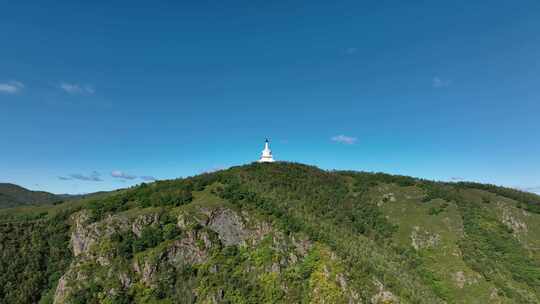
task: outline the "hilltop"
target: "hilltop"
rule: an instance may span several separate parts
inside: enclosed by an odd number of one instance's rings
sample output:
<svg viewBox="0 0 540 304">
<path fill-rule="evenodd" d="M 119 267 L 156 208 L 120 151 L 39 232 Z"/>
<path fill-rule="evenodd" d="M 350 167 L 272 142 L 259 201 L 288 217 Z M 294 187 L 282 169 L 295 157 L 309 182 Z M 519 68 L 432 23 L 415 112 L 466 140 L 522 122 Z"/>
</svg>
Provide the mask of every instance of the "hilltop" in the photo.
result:
<svg viewBox="0 0 540 304">
<path fill-rule="evenodd" d="M 86 198 L 95 197 L 99 197 L 107 194 L 107 192 L 99 192 L 83 194 L 55 194 L 44 191 L 36 191 L 30 190 L 15 184 L 7 183 L 0 183 L 0 209 L 5 208 L 28 206 L 58 204 L 69 201 Z"/>
<path fill-rule="evenodd" d="M 23 205 L 48 204 L 62 200 L 62 197 L 54 194 L 42 191 L 33 191 L 14 184 L 6 183 L 0 183 L 0 208 L 5 208 L 18 206 Z"/>
<path fill-rule="evenodd" d="M 0 210 L 0 302 L 5 303 L 331 303 L 540 303 L 540 196 L 502 187 L 472 183 L 441 183 L 403 176 L 349 171 L 326 171 L 300 164 L 279 162 L 246 165 L 187 178 L 155 182 L 103 195 L 55 205 Z"/>
</svg>

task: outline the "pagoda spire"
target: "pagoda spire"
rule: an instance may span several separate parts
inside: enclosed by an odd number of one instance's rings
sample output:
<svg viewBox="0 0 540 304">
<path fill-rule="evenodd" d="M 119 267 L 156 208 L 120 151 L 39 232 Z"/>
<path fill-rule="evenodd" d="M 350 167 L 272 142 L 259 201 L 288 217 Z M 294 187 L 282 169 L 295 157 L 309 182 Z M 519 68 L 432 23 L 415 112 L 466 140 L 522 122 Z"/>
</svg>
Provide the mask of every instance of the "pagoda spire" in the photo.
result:
<svg viewBox="0 0 540 304">
<path fill-rule="evenodd" d="M 274 162 L 275 160 L 273 158 L 271 150 L 269 145 L 269 141 L 267 138 L 265 141 L 265 145 L 261 155 L 261 157 L 258 162 Z"/>
</svg>

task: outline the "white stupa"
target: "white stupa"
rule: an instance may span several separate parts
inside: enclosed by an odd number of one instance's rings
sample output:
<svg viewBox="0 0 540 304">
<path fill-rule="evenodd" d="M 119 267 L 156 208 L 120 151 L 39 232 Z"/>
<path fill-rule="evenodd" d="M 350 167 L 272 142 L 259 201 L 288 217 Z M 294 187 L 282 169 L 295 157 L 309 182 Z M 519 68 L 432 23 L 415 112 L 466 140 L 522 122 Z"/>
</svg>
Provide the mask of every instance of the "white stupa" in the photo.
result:
<svg viewBox="0 0 540 304">
<path fill-rule="evenodd" d="M 261 157 L 258 162 L 272 162 L 276 161 L 273 159 L 272 153 L 269 147 L 269 142 L 267 138 L 265 141 L 265 146 L 263 151 L 262 152 Z"/>
</svg>

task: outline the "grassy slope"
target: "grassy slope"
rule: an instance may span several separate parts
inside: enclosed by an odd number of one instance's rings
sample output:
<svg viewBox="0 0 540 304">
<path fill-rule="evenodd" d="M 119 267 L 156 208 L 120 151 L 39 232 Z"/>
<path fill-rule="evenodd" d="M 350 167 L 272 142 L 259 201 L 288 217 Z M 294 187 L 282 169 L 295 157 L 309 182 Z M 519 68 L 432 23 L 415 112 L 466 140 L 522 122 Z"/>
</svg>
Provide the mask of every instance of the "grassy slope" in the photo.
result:
<svg viewBox="0 0 540 304">
<path fill-rule="evenodd" d="M 436 243 L 432 245 L 428 243 L 419 245 L 418 252 L 423 262 L 423 266 L 433 275 L 433 285 L 446 300 L 453 303 L 487 303 L 491 301 L 490 296 L 494 286 L 488 282 L 479 274 L 470 268 L 463 260 L 458 241 L 463 237 L 463 225 L 460 213 L 456 205 L 452 203 L 441 212 L 437 214 L 429 213 L 432 208 L 441 208 L 445 202 L 439 199 L 424 203 L 417 199 L 423 195 L 418 189 L 412 187 L 404 188 L 393 185 L 388 185 L 374 190 L 379 198 L 386 193 L 393 193 L 396 200 L 381 203 L 381 208 L 390 221 L 396 224 L 399 228 L 394 237 L 395 242 L 404 247 L 413 246 L 413 237 L 417 239 L 419 244 L 422 240 L 429 242 L 429 237 L 438 237 Z M 460 283 L 462 277 L 466 282 Z"/>
</svg>

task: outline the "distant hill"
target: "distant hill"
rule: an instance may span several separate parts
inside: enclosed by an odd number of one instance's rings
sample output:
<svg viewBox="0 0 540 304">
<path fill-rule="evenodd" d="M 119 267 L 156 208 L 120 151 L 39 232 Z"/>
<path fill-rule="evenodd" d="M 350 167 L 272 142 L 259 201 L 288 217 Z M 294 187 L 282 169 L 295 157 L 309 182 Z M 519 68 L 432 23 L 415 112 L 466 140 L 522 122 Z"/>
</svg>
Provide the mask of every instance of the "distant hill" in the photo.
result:
<svg viewBox="0 0 540 304">
<path fill-rule="evenodd" d="M 540 303 L 540 196 L 512 189 L 476 183 L 445 183 L 389 174 L 346 171 L 326 171 L 307 165 L 279 162 L 245 165 L 182 179 L 164 180 L 58 204 L 0 209 L 0 303 L 254 303 L 362 303 L 366 304 L 521 303 Z"/>
<path fill-rule="evenodd" d="M 60 196 L 50 193 L 42 191 L 33 191 L 14 184 L 8 183 L 0 183 L 0 208 L 16 207 L 17 206 L 27 205 L 48 204 L 63 200 L 64 198 Z"/>
</svg>

